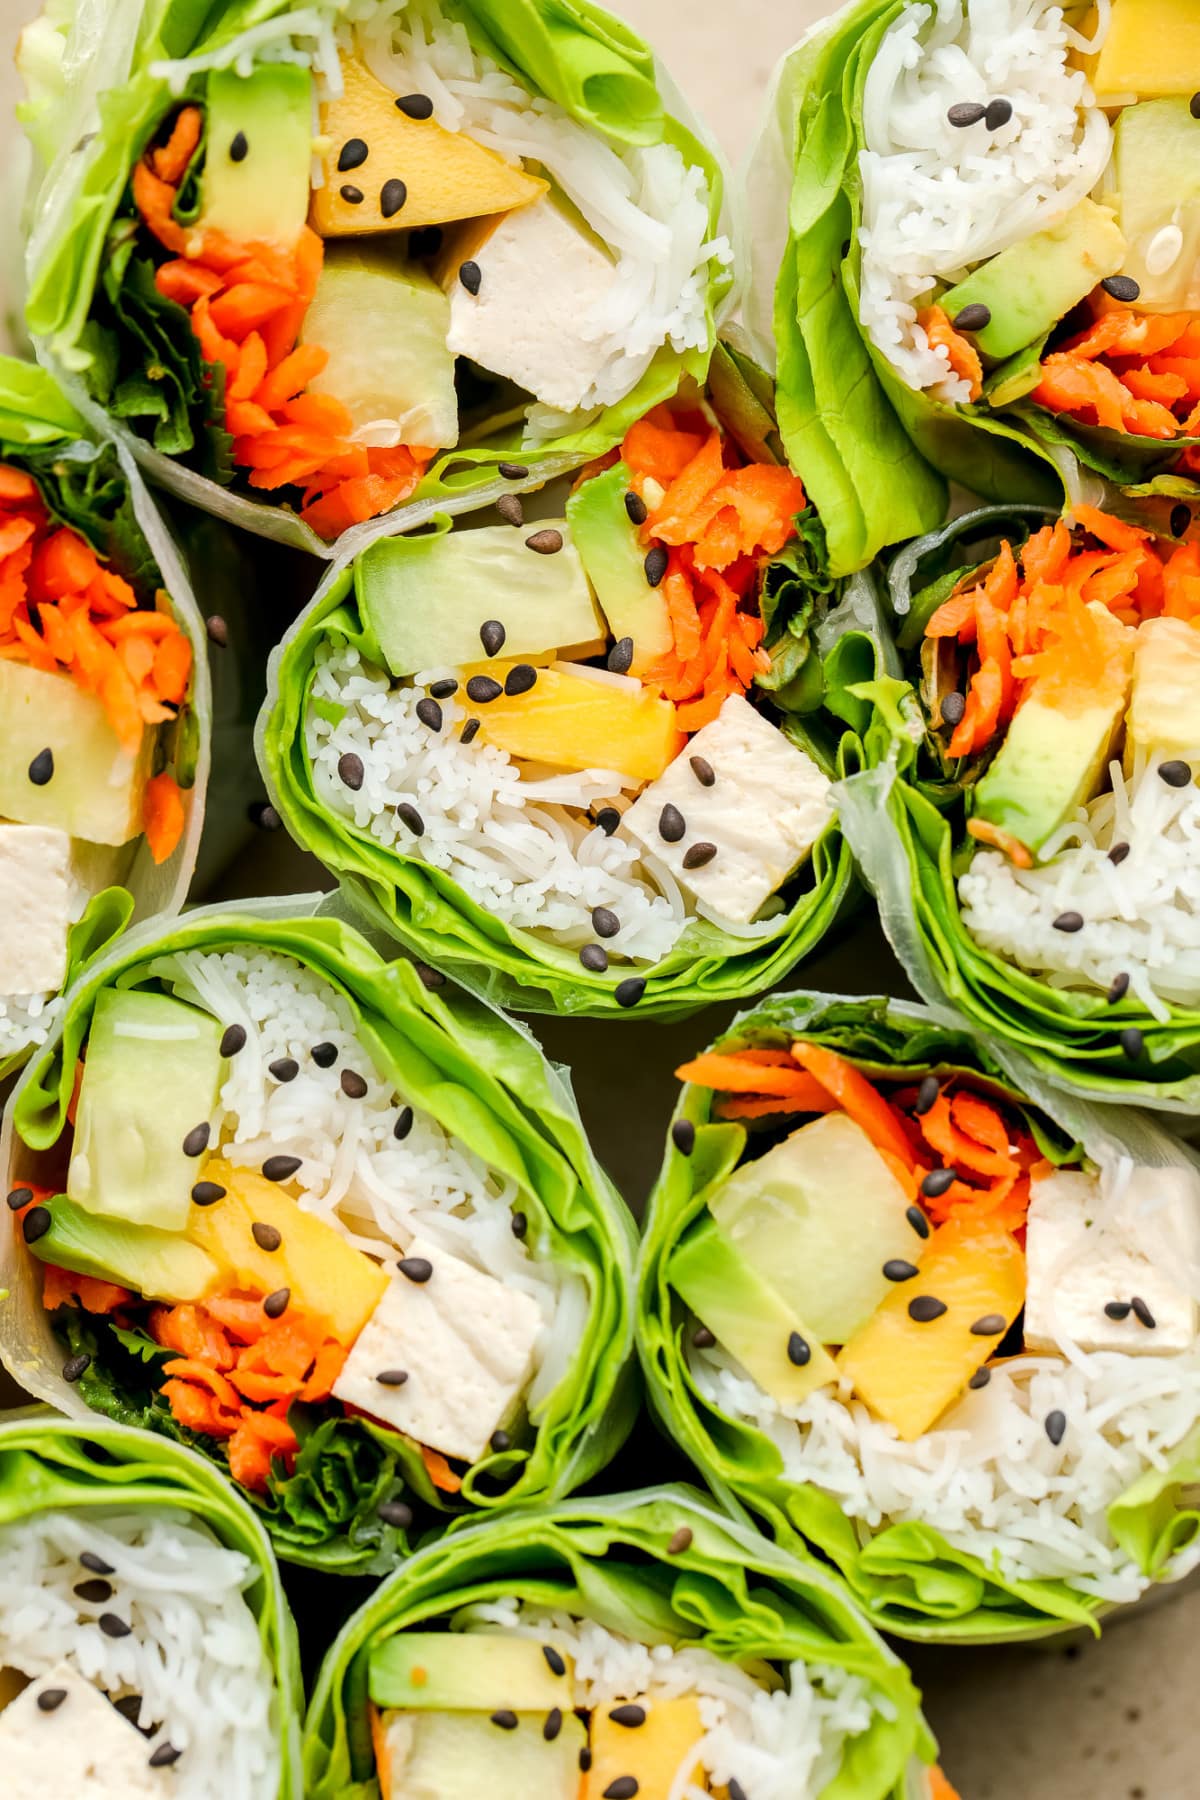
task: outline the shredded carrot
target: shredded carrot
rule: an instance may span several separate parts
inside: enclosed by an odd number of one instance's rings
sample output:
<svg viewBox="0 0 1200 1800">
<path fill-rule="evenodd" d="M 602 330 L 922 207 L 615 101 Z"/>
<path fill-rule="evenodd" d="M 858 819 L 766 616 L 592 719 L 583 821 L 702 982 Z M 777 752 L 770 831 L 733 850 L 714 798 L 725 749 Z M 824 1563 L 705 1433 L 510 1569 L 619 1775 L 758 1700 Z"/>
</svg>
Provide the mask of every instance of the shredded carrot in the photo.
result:
<svg viewBox="0 0 1200 1800">
<path fill-rule="evenodd" d="M 423 1445 L 420 1447 L 422 1460 L 432 1483 L 438 1490 L 451 1494 L 459 1493 L 462 1486 L 462 1479 L 450 1466 L 446 1458 L 440 1453 Z"/>
<path fill-rule="evenodd" d="M 929 1770 L 929 1800 L 960 1800 L 959 1794 L 946 1777 L 940 1766 L 936 1765 Z"/>
<path fill-rule="evenodd" d="M 185 821 L 185 814 L 181 792 L 173 776 L 164 770 L 147 783 L 144 800 L 143 826 L 148 846 L 156 864 L 161 864 L 168 859 L 181 838 Z"/>
<path fill-rule="evenodd" d="M 945 352 L 948 372 L 969 382 L 971 401 L 978 400 L 982 394 L 983 372 L 981 360 L 975 346 L 963 335 L 955 330 L 943 308 L 935 305 L 922 310 L 917 317 L 918 324 L 925 332 L 932 350 Z"/>
<path fill-rule="evenodd" d="M 350 414 L 332 397 L 305 394 L 306 385 L 324 370 L 329 354 L 319 346 L 298 341 L 322 265 L 323 241 L 306 226 L 290 253 L 262 243 L 234 243 L 218 232 L 184 229 L 173 216 L 177 192 L 200 137 L 202 118 L 197 106 L 184 106 L 175 116 L 165 144 L 150 147 L 133 173 L 133 196 L 144 225 L 170 255 L 155 271 L 157 291 L 186 310 L 205 361 L 224 370 L 225 424 L 233 436 L 233 460 L 248 472 L 249 485 L 268 491 L 290 486 L 303 489 L 302 515 L 317 533 L 330 539 L 356 523 L 392 509 L 414 490 L 435 451 L 402 446 L 387 449 L 354 443 Z"/>
<path fill-rule="evenodd" d="M 785 1096 L 790 1100 L 793 1110 L 823 1112 L 831 1109 L 830 1095 L 817 1080 L 797 1068 L 794 1061 L 788 1066 L 764 1064 L 756 1058 L 746 1058 L 740 1053 L 707 1052 L 675 1070 L 678 1079 L 709 1087 L 725 1093 L 739 1093 L 760 1096 Z"/>
<path fill-rule="evenodd" d="M 1055 413 L 1066 413 L 1117 432 L 1164 440 L 1200 434 L 1200 321 L 1194 313 L 1141 314 L 1116 306 L 1103 312 L 1091 325 L 1041 361 L 1039 382 L 1031 396 L 1034 402 Z"/>
<path fill-rule="evenodd" d="M 798 1063 L 820 1083 L 839 1105 L 865 1132 L 878 1149 L 895 1157 L 906 1167 L 911 1167 L 914 1159 L 910 1144 L 890 1104 L 852 1064 L 823 1046 L 809 1042 L 796 1042 L 792 1051 Z"/>
<path fill-rule="evenodd" d="M 100 1315 L 111 1313 L 131 1304 L 135 1298 L 130 1290 L 111 1282 L 70 1271 L 53 1264 L 45 1264 L 43 1271 L 43 1306 L 49 1312 L 65 1305 L 75 1305 L 89 1314 Z"/>
</svg>

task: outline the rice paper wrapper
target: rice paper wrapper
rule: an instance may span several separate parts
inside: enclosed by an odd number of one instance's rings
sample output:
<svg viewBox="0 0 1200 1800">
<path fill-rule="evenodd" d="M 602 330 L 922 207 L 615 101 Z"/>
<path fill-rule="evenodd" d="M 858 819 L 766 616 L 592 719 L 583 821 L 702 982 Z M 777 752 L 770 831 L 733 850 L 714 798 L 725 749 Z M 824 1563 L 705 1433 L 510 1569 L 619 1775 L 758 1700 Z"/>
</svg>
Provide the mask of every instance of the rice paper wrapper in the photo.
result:
<svg viewBox="0 0 1200 1800">
<path fill-rule="evenodd" d="M 185 729 L 174 763 L 185 812 L 185 827 L 172 856 L 157 866 L 144 838 L 138 840 L 123 882 L 94 894 L 69 936 L 68 987 L 88 960 L 115 937 L 130 920 L 174 915 L 183 907 L 195 871 L 204 824 L 211 760 L 213 701 L 206 630 L 186 566 L 173 537 L 149 495 L 135 464 L 122 447 L 107 448 L 90 435 L 85 423 L 48 374 L 36 366 L 0 356 L 0 459 L 31 472 L 52 494 L 69 482 L 73 496 L 68 515 L 136 586 L 140 599 L 159 590 L 165 593 L 173 615 L 191 643 L 193 658 Z M 0 1061 L 0 1081 L 21 1065 L 26 1052 Z"/>
<path fill-rule="evenodd" d="M 616 16 L 586 0 L 462 0 L 457 12 L 483 45 L 536 94 L 555 101 L 617 151 L 668 143 L 706 173 L 712 234 L 730 241 L 732 264 L 707 263 L 708 346 L 679 352 L 665 343 L 626 398 L 535 444 L 523 444 L 521 429 L 504 423 L 485 445 L 470 442 L 436 457 L 410 501 L 327 542 L 290 509 L 248 498 L 159 451 L 95 399 L 86 379 L 95 357 L 85 330 L 109 230 L 136 161 L 156 124 L 207 72 L 271 48 L 296 20 L 296 32 L 312 44 L 342 17 L 341 0 L 317 0 L 297 13 L 285 0 L 224 0 L 214 13 L 198 13 L 184 0 L 67 0 L 51 7 L 24 33 L 19 61 L 29 97 L 21 116 L 36 156 L 27 208 L 27 322 L 38 357 L 52 369 L 92 428 L 114 438 L 158 486 L 231 524 L 329 560 L 353 554 L 381 535 L 416 528 L 437 513 L 455 514 L 491 505 L 503 494 L 518 493 L 610 451 L 639 416 L 673 395 L 685 375 L 702 381 L 719 325 L 738 304 L 743 231 L 737 197 L 718 144 L 644 41 Z M 499 478 L 495 465 L 518 457 L 532 468 L 528 484 Z"/>
<path fill-rule="evenodd" d="M 296 1630 L 267 1533 L 251 1510 L 204 1460 L 185 1447 L 94 1417 L 84 1430 L 67 1420 L 31 1409 L 0 1422 L 0 1524 L 10 1526 L 49 1512 L 119 1508 L 132 1514 L 144 1510 L 188 1518 L 203 1524 L 226 1547 L 246 1557 L 258 1574 L 245 1591 L 245 1603 L 256 1619 L 277 1690 L 276 1718 L 282 1771 L 277 1793 L 280 1800 L 300 1800 L 303 1793 L 300 1756 L 303 1690 Z"/>
<path fill-rule="evenodd" d="M 670 1138 L 646 1216 L 638 1272 L 637 1313 L 638 1344 L 651 1410 L 724 1506 L 756 1517 L 781 1545 L 810 1547 L 834 1563 L 874 1625 L 905 1640 L 970 1644 L 1025 1641 L 1081 1627 L 1094 1632 L 1113 1607 L 1064 1579 L 1010 1577 L 999 1566 L 948 1542 L 940 1531 L 917 1519 L 872 1528 L 850 1518 L 832 1494 L 789 1478 L 779 1449 L 753 1424 L 720 1411 L 702 1395 L 684 1357 L 683 1313 L 670 1284 L 670 1256 L 689 1226 L 705 1210 L 709 1194 L 738 1166 L 748 1137 L 741 1123 L 712 1118 L 712 1091 L 685 1084 L 674 1115 L 696 1127 L 695 1151 L 685 1157 Z M 775 997 L 738 1017 L 713 1047 L 786 1047 L 799 1035 L 883 1070 L 903 1066 L 917 1079 L 929 1072 L 973 1071 L 998 1096 L 1054 1125 L 1059 1141 L 1080 1150 L 1103 1171 L 1124 1162 L 1146 1169 L 1200 1169 L 1197 1156 L 1149 1115 L 1130 1109 L 1094 1104 L 1049 1085 L 1036 1070 L 975 1030 L 946 1008 L 895 1000 L 796 992 Z M 1200 1465 L 1200 1420 L 1159 1468 L 1151 1464 L 1107 1510 L 1107 1524 L 1118 1556 L 1134 1564 L 1144 1585 L 1140 1605 L 1151 1604 L 1157 1585 L 1180 1579 L 1196 1566 L 1200 1519 L 1195 1486 Z M 1184 1265 L 1186 1285 L 1200 1298 L 1200 1268 Z"/>
<path fill-rule="evenodd" d="M 187 950 L 249 948 L 291 957 L 339 991 L 354 1013 L 365 1050 L 401 1093 L 518 1188 L 532 1248 L 581 1277 L 588 1307 L 556 1383 L 532 1409 L 536 1438 L 473 1464 L 456 1499 L 433 1487 L 415 1442 L 373 1422 L 292 1420 L 302 1442 L 295 1471 L 256 1506 L 280 1557 L 338 1573 L 383 1573 L 424 1531 L 437 1532 L 473 1510 L 492 1511 L 563 1497 L 595 1475 L 621 1447 L 639 1406 L 639 1387 L 633 1349 L 632 1282 L 636 1227 L 588 1144 L 566 1072 L 547 1062 L 529 1032 L 477 1001 L 444 986 L 429 988 L 409 961 L 387 962 L 326 896 L 311 894 L 196 909 L 175 923 L 137 926 L 88 969 L 68 995 L 54 1036 L 28 1066 L 11 1099 L 0 1138 L 0 1162 L 9 1189 L 19 1184 L 33 1154 L 55 1145 L 63 1129 L 77 1062 L 98 993 L 114 984 L 126 985 L 151 958 Z M 26 1390 L 74 1419 L 92 1419 L 95 1408 L 207 1448 L 208 1443 L 176 1426 L 167 1409 L 106 1379 L 101 1359 L 74 1385 L 61 1377 L 64 1350 L 42 1308 L 40 1269 L 14 1228 L 0 1250 L 0 1359 Z M 403 1497 L 418 1515 L 411 1534 L 379 1519 L 380 1502 Z"/>
<path fill-rule="evenodd" d="M 368 1717 L 367 1674 L 370 1653 L 398 1632 L 420 1627 L 466 1605 L 510 1596 L 593 1620 L 610 1630 L 650 1645 L 699 1645 L 725 1661 L 759 1659 L 825 1665 L 859 1676 L 874 1687 L 880 1702 L 867 1730 L 849 1740 L 841 1769 L 823 1789 L 820 1800 L 926 1800 L 933 1744 L 907 1670 L 874 1633 L 833 1575 L 822 1566 L 767 1543 L 688 1487 L 668 1486 L 594 1500 L 581 1498 L 556 1508 L 527 1509 L 459 1532 L 414 1556 L 352 1616 L 331 1647 L 319 1673 L 305 1727 L 304 1770 L 308 1800 L 369 1800 L 378 1793 Z M 680 1530 L 690 1534 L 685 1548 L 676 1547 Z"/>
</svg>

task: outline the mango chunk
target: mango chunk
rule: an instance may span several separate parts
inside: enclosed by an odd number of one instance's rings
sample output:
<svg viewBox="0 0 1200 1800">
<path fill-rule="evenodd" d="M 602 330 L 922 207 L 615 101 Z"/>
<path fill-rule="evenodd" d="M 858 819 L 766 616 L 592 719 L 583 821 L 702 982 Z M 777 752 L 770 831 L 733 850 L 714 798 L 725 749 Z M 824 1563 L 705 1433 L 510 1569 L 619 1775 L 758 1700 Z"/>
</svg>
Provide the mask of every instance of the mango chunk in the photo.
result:
<svg viewBox="0 0 1200 1800">
<path fill-rule="evenodd" d="M 635 1703 L 645 1709 L 643 1724 L 623 1723 L 612 1715 L 623 1711 L 619 1705 L 606 1705 L 592 1712 L 590 1727 L 591 1766 L 581 1784 L 579 1800 L 600 1800 L 613 1784 L 631 1776 L 638 1784 L 636 1792 L 647 1797 L 668 1795 L 686 1758 L 694 1754 L 705 1732 L 696 1698 L 692 1694 L 670 1699 L 656 1696 L 652 1690 Z M 705 1787 L 703 1766 L 696 1761 L 689 1777 L 696 1786 Z"/>
<path fill-rule="evenodd" d="M 276 1183 L 214 1157 L 205 1164 L 204 1179 L 227 1189 L 224 1197 L 211 1206 L 193 1206 L 187 1236 L 220 1265 L 226 1285 L 268 1294 L 286 1286 L 305 1310 L 328 1320 L 331 1333 L 342 1344 L 352 1345 L 383 1296 L 389 1280 L 381 1268 L 346 1241 L 337 1230 L 316 1215 L 305 1211 Z M 277 1249 L 266 1249 L 258 1240 L 275 1232 L 280 1236 Z M 254 1225 L 267 1228 L 255 1236 Z"/>
<path fill-rule="evenodd" d="M 1114 0 L 1108 30 L 1094 69 L 1093 85 L 1098 103 L 1103 106 L 1111 99 L 1193 94 L 1197 86 L 1196 72 L 1200 67 L 1200 11 L 1193 0 Z"/>
<path fill-rule="evenodd" d="M 535 684 L 521 694 L 503 696 L 478 708 L 481 738 L 519 759 L 578 771 L 589 768 L 611 769 L 633 780 L 652 782 L 684 747 L 685 737 L 676 724 L 674 703 L 645 690 L 594 680 L 563 663 L 539 670 Z M 493 661 L 486 669 L 491 678 L 503 684 L 515 665 Z"/>
<path fill-rule="evenodd" d="M 1024 1303 L 1026 1276 L 1025 1256 L 1010 1232 L 981 1220 L 951 1218 L 934 1232 L 917 1278 L 899 1285 L 842 1350 L 837 1365 L 871 1410 L 894 1427 L 902 1440 L 912 1442 L 929 1429 L 998 1345 Z"/>
<path fill-rule="evenodd" d="M 322 157 L 323 185 L 313 191 L 310 219 L 314 229 L 324 237 L 415 228 L 507 211 L 534 200 L 549 189 L 547 181 L 529 175 L 462 133 L 449 132 L 430 118 L 413 118 L 400 109 L 397 98 L 355 58 L 342 58 L 343 94 L 320 108 L 321 136 L 330 142 Z"/>
</svg>

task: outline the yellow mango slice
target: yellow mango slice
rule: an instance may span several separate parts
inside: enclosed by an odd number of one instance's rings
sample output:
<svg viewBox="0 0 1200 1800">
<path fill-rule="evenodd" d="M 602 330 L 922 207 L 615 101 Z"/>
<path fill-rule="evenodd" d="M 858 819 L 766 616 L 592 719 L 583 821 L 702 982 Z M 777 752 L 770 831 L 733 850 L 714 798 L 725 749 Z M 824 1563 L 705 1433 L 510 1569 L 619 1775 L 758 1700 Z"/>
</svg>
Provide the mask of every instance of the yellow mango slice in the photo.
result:
<svg viewBox="0 0 1200 1800">
<path fill-rule="evenodd" d="M 480 737 L 516 758 L 576 770 L 591 768 L 612 769 L 630 778 L 647 782 L 658 778 L 687 741 L 676 725 L 674 703 L 644 690 L 595 681 L 562 663 L 539 670 L 535 685 L 522 694 L 501 697 L 476 709 L 481 720 Z M 487 674 L 503 685 L 514 664 L 495 661 L 487 665 Z"/>
<path fill-rule="evenodd" d="M 1140 99 L 1173 95 L 1191 95 L 1197 88 L 1197 71 L 1200 67 L 1200 10 L 1193 0 L 1114 0 L 1109 27 L 1096 63 L 1093 84 L 1098 102 L 1133 95 Z"/>
<path fill-rule="evenodd" d="M 898 1285 L 837 1357 L 838 1368 L 873 1412 L 894 1426 L 902 1441 L 913 1441 L 929 1429 L 996 1347 L 1024 1303 L 1026 1273 L 1024 1253 L 1008 1231 L 984 1221 L 952 1218 L 934 1232 L 916 1279 Z M 911 1306 L 925 1314 L 939 1301 L 946 1310 L 934 1317 L 912 1317 Z M 972 1332 L 986 1320 L 995 1329 Z"/>
<path fill-rule="evenodd" d="M 286 1286 L 305 1310 L 328 1319 L 333 1336 L 341 1343 L 352 1345 L 387 1288 L 387 1277 L 379 1266 L 347 1242 L 338 1231 L 314 1214 L 306 1213 L 282 1187 L 253 1172 L 236 1168 L 217 1157 L 206 1162 L 203 1178 L 227 1189 L 223 1199 L 207 1207 L 193 1206 L 187 1237 L 217 1261 L 228 1285 L 268 1294 Z M 279 1232 L 278 1249 L 263 1249 L 251 1229 L 256 1224 Z"/>
<path fill-rule="evenodd" d="M 397 98 L 354 58 L 342 58 L 343 95 L 321 106 L 321 137 L 329 141 L 322 157 L 323 185 L 313 191 L 310 222 L 323 237 L 413 228 L 508 211 L 547 192 L 548 182 L 529 175 L 464 134 L 447 131 L 432 119 L 414 119 L 398 108 Z"/>
<path fill-rule="evenodd" d="M 600 1800 L 608 1788 L 623 1777 L 633 1777 L 638 1783 L 637 1793 L 648 1797 L 668 1795 L 686 1757 L 694 1752 L 705 1732 L 696 1698 L 690 1694 L 675 1698 L 656 1697 L 653 1690 L 636 1703 L 645 1709 L 645 1722 L 639 1725 L 622 1724 L 611 1716 L 620 1707 L 606 1704 L 592 1713 L 590 1725 L 591 1765 L 581 1785 L 579 1800 Z M 689 1779 L 703 1788 L 705 1780 L 702 1764 L 696 1763 Z"/>
</svg>

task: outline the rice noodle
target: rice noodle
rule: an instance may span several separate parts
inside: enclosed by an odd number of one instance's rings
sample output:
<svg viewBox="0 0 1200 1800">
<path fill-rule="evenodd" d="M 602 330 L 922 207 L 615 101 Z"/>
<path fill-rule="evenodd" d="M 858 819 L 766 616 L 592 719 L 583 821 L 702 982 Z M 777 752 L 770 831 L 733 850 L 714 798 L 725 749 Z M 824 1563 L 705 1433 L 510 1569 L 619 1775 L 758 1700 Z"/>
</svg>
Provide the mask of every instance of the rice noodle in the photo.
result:
<svg viewBox="0 0 1200 1800">
<path fill-rule="evenodd" d="M 33 995 L 0 996 L 0 1063 L 46 1042 L 52 1029 L 60 1004 L 59 996 L 47 992 Z"/>
</svg>

